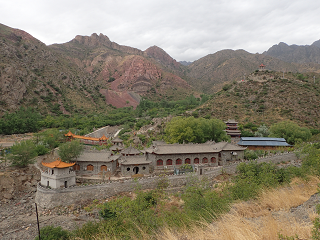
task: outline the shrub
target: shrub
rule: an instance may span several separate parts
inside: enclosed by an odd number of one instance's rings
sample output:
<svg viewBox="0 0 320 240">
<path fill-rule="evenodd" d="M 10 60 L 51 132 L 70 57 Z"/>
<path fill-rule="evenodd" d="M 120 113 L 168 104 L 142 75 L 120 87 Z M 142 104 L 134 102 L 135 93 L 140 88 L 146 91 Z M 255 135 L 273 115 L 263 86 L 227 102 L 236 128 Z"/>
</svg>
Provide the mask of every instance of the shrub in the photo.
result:
<svg viewBox="0 0 320 240">
<path fill-rule="evenodd" d="M 35 150 L 36 151 L 38 156 L 44 155 L 48 153 L 49 151 L 50 150 L 43 145 L 36 145 Z"/>
<path fill-rule="evenodd" d="M 41 240 L 65 240 L 69 239 L 70 234 L 69 233 L 67 230 L 63 230 L 59 225 L 59 227 L 55 227 L 51 225 L 50 226 L 46 226 L 42 228 L 41 227 L 40 234 Z M 35 240 L 39 240 L 39 239 L 38 235 L 35 239 Z"/>
<path fill-rule="evenodd" d="M 30 140 L 26 140 L 28 141 L 23 141 L 19 143 L 15 143 L 11 148 L 11 153 L 9 156 L 10 161 L 11 159 L 12 166 L 23 167 L 25 167 L 34 162 L 34 159 L 37 155 L 36 149 L 34 143 Z"/>
</svg>

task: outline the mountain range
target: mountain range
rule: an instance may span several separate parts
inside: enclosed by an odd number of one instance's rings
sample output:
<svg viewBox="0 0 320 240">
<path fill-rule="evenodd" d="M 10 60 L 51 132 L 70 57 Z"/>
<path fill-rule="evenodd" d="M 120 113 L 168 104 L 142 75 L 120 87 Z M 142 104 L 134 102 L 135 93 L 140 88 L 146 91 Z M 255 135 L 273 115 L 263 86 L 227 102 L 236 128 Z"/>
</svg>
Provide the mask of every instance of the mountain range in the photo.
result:
<svg viewBox="0 0 320 240">
<path fill-rule="evenodd" d="M 245 79 L 263 63 L 268 70 L 283 72 L 320 72 L 320 39 L 309 46 L 288 45 L 283 42 L 273 46 L 262 54 L 252 54 L 243 50 L 223 50 L 206 56 L 196 61 L 179 63 L 162 49 L 154 45 L 144 51 L 112 42 L 106 35 L 94 33 L 90 36 L 78 36 L 66 43 L 47 46 L 24 31 L 0 24 L 0 115 L 7 111 L 12 111 L 21 106 L 34 106 L 44 113 L 64 114 L 106 111 L 114 107 L 137 106 L 142 97 L 154 100 L 177 100 L 192 94 L 198 97 L 202 93 L 211 94 L 220 90 L 224 84 Z"/>
</svg>

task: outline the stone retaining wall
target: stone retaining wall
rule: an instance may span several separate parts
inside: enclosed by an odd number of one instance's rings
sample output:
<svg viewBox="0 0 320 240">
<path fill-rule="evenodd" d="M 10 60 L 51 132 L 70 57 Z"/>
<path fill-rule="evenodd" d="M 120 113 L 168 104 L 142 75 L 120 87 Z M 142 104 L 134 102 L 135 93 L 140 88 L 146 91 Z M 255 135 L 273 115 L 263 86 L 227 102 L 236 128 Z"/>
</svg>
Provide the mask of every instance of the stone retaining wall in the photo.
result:
<svg viewBox="0 0 320 240">
<path fill-rule="evenodd" d="M 79 205 L 84 201 L 88 201 L 96 199 L 107 198 L 125 192 L 132 192 L 138 185 L 140 189 L 155 189 L 160 177 L 152 176 L 154 177 L 145 177 L 137 180 L 131 179 L 121 180 L 98 184 L 85 185 L 58 189 L 47 189 L 38 184 L 36 196 L 35 200 L 38 205 L 44 208 L 51 208 L 62 205 L 67 206 L 73 204 Z M 221 166 L 209 171 L 203 171 L 202 175 L 212 179 L 224 172 L 231 174 L 235 173 L 237 165 L 241 162 L 233 163 L 227 166 Z M 288 153 L 284 154 L 281 154 L 270 157 L 256 159 L 258 163 L 265 162 L 270 162 L 277 163 L 297 160 L 295 153 Z M 187 182 L 187 175 L 173 175 L 167 177 L 169 184 L 168 190 L 185 186 Z M 201 179 L 200 171 L 196 172 Z"/>
</svg>

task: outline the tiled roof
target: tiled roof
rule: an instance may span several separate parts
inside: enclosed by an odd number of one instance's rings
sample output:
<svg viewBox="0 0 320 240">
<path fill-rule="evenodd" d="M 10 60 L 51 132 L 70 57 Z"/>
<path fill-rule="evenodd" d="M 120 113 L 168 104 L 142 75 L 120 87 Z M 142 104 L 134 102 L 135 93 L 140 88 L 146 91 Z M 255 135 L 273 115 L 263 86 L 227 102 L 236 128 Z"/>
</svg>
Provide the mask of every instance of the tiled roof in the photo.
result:
<svg viewBox="0 0 320 240">
<path fill-rule="evenodd" d="M 224 123 L 227 123 L 225 124 L 230 123 L 230 124 L 233 123 L 237 124 L 238 122 L 237 123 L 234 119 L 230 119 Z"/>
<path fill-rule="evenodd" d="M 208 143 L 198 144 L 192 144 L 194 143 L 186 144 L 171 144 L 155 145 L 147 149 L 146 152 L 150 153 L 161 154 L 183 154 L 202 153 L 210 153 L 219 152 L 223 150 L 244 150 L 245 148 L 240 147 L 236 145 L 225 142 L 213 143 L 215 142 L 206 142 Z"/>
<path fill-rule="evenodd" d="M 239 142 L 237 143 L 238 145 L 247 146 L 290 146 L 292 145 L 288 144 L 284 138 L 278 138 L 260 137 L 241 137 Z"/>
<path fill-rule="evenodd" d="M 89 161 L 96 162 L 108 162 L 113 161 L 119 158 L 121 156 L 119 155 L 111 155 L 111 152 L 109 151 L 103 150 L 99 151 L 95 150 L 97 151 L 86 151 L 81 154 L 78 158 L 77 161 L 85 161 L 85 162 Z"/>
<path fill-rule="evenodd" d="M 141 153 L 141 151 L 137 150 L 139 149 L 134 148 L 131 146 L 121 151 L 121 155 L 122 154 L 137 155 Z"/>
<path fill-rule="evenodd" d="M 110 147 L 109 150 L 114 151 L 120 151 L 124 148 L 122 146 L 114 145 Z"/>
<path fill-rule="evenodd" d="M 119 143 L 124 141 L 117 137 L 111 140 L 112 143 Z"/>
<path fill-rule="evenodd" d="M 144 155 L 137 155 L 135 156 L 122 156 L 120 162 L 123 165 L 127 165 L 144 164 L 149 164 L 152 162 L 146 160 L 146 156 Z"/>
<path fill-rule="evenodd" d="M 41 162 L 43 166 L 45 166 L 51 168 L 65 168 L 73 166 L 76 163 L 68 163 L 64 162 L 60 159 L 58 158 L 57 160 L 49 163 Z"/>
</svg>

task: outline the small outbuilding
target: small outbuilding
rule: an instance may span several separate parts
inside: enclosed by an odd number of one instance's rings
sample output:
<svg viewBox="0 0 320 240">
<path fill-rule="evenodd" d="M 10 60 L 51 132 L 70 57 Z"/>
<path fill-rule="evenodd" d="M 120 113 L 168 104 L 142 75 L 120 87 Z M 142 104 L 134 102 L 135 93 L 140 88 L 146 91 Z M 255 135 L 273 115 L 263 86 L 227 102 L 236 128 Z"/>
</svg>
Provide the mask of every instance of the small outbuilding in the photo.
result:
<svg viewBox="0 0 320 240">
<path fill-rule="evenodd" d="M 133 156 L 122 156 L 120 162 L 121 172 L 122 176 L 131 176 L 137 174 L 141 174 L 146 175 L 150 174 L 150 167 L 151 161 L 146 160 L 146 156 L 144 155 L 135 155 Z"/>
<path fill-rule="evenodd" d="M 67 163 L 58 158 L 57 160 L 49 163 L 42 162 L 42 165 L 48 168 L 46 172 L 41 172 L 41 184 L 43 187 L 54 188 L 54 189 L 59 188 L 66 188 L 70 186 L 76 185 L 76 181 L 75 179 L 76 173 L 70 168 L 76 164 L 74 163 Z"/>
</svg>

